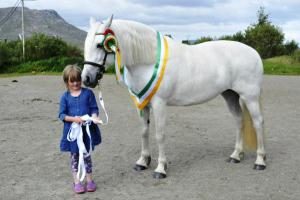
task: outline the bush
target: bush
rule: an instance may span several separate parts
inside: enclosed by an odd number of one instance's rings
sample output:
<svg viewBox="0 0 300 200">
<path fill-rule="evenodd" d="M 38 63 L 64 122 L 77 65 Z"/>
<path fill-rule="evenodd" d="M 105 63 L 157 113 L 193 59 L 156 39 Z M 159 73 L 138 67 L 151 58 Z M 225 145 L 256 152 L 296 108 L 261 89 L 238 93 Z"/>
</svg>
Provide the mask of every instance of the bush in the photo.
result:
<svg viewBox="0 0 300 200">
<path fill-rule="evenodd" d="M 80 56 L 81 52 L 77 47 L 69 45 L 60 38 L 52 36 L 48 36 L 44 34 L 39 34 L 35 33 L 30 39 L 26 41 L 26 60 L 29 61 L 33 61 L 50 58 L 52 57 L 63 56 L 67 56 L 71 57 Z"/>
<path fill-rule="evenodd" d="M 285 54 L 288 55 L 292 55 L 298 48 L 298 43 L 294 40 L 286 42 L 284 46 L 285 48 Z"/>
<path fill-rule="evenodd" d="M 105 69 L 105 73 L 112 74 L 116 73 L 115 72 L 115 65 L 114 64 L 109 66 L 108 66 L 106 70 Z"/>
<path fill-rule="evenodd" d="M 36 33 L 30 38 L 26 40 L 25 59 L 25 64 L 23 58 L 22 41 L 16 41 L 0 42 L 0 73 L 15 72 L 29 72 L 34 71 L 38 72 L 47 71 L 55 71 L 53 72 L 61 71 L 68 64 L 72 64 L 77 63 L 82 64 L 83 60 L 82 51 L 78 48 L 65 42 L 60 38 L 52 36 L 48 36 L 44 34 L 38 34 Z"/>
<path fill-rule="evenodd" d="M 243 33 L 240 31 L 235 34 L 231 36 L 232 35 L 228 35 L 222 36 L 217 40 L 229 40 L 236 41 L 240 42 L 245 43 L 245 37 L 244 33 Z"/>
<path fill-rule="evenodd" d="M 293 62 L 298 63 L 300 63 L 300 49 L 299 49 L 295 51 L 294 52 L 292 55 Z"/>
<path fill-rule="evenodd" d="M 20 42 L 16 41 L 5 42 L 1 41 L 0 42 L 0 73 L 5 71 L 6 68 L 11 65 L 18 64 L 21 62 L 22 56 L 22 50 Z"/>
<path fill-rule="evenodd" d="M 213 38 L 209 37 L 202 37 L 198 39 L 197 39 L 194 44 L 205 43 L 203 42 L 213 41 Z"/>
<path fill-rule="evenodd" d="M 284 35 L 281 30 L 277 27 L 271 24 L 263 24 L 261 25 L 256 25 L 248 28 L 245 32 L 246 43 L 254 48 L 258 51 L 262 58 L 268 58 L 284 54 L 284 48 L 283 43 L 284 39 Z"/>
<path fill-rule="evenodd" d="M 5 44 L 4 42 L 0 42 L 0 66 L 7 64 L 9 56 L 8 53 L 9 55 L 8 51 L 9 52 L 8 48 Z"/>
<path fill-rule="evenodd" d="M 53 58 L 36 61 L 29 61 L 25 63 L 23 63 L 19 65 L 7 68 L 5 72 L 8 73 L 16 72 L 19 73 L 38 72 L 62 72 L 65 66 L 71 64 L 77 64 L 80 66 L 84 65 L 83 64 L 83 58 L 81 57 L 53 57 Z"/>
</svg>

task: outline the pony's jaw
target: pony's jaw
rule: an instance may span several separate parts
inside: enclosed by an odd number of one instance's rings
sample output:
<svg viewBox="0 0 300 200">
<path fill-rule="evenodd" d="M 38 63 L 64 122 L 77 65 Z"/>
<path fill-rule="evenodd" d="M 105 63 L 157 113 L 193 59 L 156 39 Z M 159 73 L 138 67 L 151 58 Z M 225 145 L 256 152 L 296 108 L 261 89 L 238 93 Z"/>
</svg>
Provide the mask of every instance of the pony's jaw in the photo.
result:
<svg viewBox="0 0 300 200">
<path fill-rule="evenodd" d="M 89 67 L 85 66 L 82 72 L 82 81 L 85 86 L 93 88 L 98 84 L 98 79 L 102 78 L 102 75 L 98 75 L 98 74 L 97 70 L 93 69 L 91 68 L 93 67 Z M 89 71 L 92 70 L 92 72 Z"/>
</svg>

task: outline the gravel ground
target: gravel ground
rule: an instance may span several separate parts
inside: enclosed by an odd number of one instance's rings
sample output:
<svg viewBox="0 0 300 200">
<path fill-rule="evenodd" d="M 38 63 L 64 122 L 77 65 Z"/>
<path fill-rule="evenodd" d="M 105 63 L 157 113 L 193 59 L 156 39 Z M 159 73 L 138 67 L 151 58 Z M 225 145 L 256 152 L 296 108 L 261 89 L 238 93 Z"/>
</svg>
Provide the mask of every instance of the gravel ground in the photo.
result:
<svg viewBox="0 0 300 200">
<path fill-rule="evenodd" d="M 141 200 L 159 199 L 168 200 L 270 200 L 298 200 L 300 196 L 300 155 L 300 136 L 299 132 L 300 124 L 300 77 L 286 76 L 265 76 L 263 90 L 263 110 L 265 118 L 265 124 L 267 159 L 267 169 L 263 171 L 256 171 L 252 169 L 255 159 L 255 152 L 249 152 L 245 154 L 245 159 L 239 164 L 225 163 L 226 158 L 233 152 L 235 133 L 234 121 L 226 107 L 225 103 L 221 97 L 204 104 L 188 107 L 169 107 L 166 131 L 166 152 L 168 160 L 168 178 L 161 180 L 152 179 L 152 175 L 157 163 L 157 148 L 154 135 L 154 124 L 151 125 L 150 139 L 152 158 L 152 162 L 148 170 L 141 172 L 134 171 L 133 167 L 140 154 L 140 126 L 136 110 L 125 88 L 117 85 L 113 75 L 105 75 L 103 82 L 103 95 L 110 118 L 109 125 L 101 127 L 103 142 L 93 153 L 94 171 L 94 178 L 98 186 L 97 192 L 80 195 L 74 194 L 71 187 L 72 179 L 69 168 L 69 154 L 59 152 L 59 144 L 62 128 L 62 124 L 57 117 L 60 96 L 65 89 L 60 76 L 31 76 L 0 78 L 0 114 L 0 152 L 1 156 L 0 169 L 0 199 L 6 200 L 25 199 L 56 199 Z"/>
</svg>

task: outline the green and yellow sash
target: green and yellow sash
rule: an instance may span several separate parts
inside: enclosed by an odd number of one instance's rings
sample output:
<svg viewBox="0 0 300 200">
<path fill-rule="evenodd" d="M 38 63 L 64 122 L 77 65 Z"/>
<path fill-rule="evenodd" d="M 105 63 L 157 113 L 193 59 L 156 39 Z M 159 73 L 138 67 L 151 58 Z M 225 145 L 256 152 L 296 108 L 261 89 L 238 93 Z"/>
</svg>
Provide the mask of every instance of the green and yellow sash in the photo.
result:
<svg viewBox="0 0 300 200">
<path fill-rule="evenodd" d="M 126 80 L 126 75 L 127 71 L 126 66 L 122 66 L 121 61 L 121 53 L 119 49 L 115 45 L 110 47 L 115 53 L 115 64 L 116 78 L 118 82 L 122 82 L 126 85 L 133 100 L 137 108 L 141 110 L 147 105 L 158 90 L 162 81 L 166 67 L 168 59 L 169 53 L 167 39 L 158 32 L 157 33 L 157 44 L 156 63 L 154 66 L 153 72 L 151 78 L 141 91 L 137 92 L 132 90 Z M 115 44 L 117 43 L 116 41 Z M 123 74 L 122 72 L 123 69 Z"/>
</svg>

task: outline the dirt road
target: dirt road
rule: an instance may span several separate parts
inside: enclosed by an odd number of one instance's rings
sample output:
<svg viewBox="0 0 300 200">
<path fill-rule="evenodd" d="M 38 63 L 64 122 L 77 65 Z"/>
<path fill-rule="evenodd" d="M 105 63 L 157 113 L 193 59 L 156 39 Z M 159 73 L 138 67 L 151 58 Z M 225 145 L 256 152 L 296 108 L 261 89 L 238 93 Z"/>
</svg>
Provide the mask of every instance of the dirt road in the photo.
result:
<svg viewBox="0 0 300 200">
<path fill-rule="evenodd" d="M 224 161 L 231 154 L 234 145 L 235 131 L 234 121 L 227 109 L 225 103 L 221 97 L 202 105 L 187 107 L 169 107 L 166 132 L 166 150 L 168 161 L 168 178 L 163 180 L 156 180 L 151 177 L 157 163 L 157 148 L 154 136 L 154 127 L 152 123 L 150 138 L 152 161 L 150 169 L 140 173 L 133 170 L 134 163 L 138 159 L 140 152 L 140 127 L 137 114 L 126 90 L 116 84 L 114 76 L 106 75 L 103 82 L 103 94 L 110 119 L 109 125 L 101 127 L 103 142 L 93 153 L 94 169 L 94 177 L 99 189 L 94 193 L 88 193 L 81 195 L 75 195 L 71 188 L 72 179 L 69 169 L 69 154 L 59 152 L 59 143 L 61 135 L 62 124 L 57 118 L 59 97 L 65 89 L 60 76 L 31 76 L 4 78 L 0 78 L 0 152 L 1 156 L 0 169 L 0 199 L 6 200 L 25 199 L 56 199 L 141 200 L 160 199 L 169 200 L 300 200 L 300 120 L 300 77 L 265 76 L 263 90 L 263 108 L 265 119 L 265 123 L 267 159 L 267 169 L 263 171 L 256 171 L 252 169 L 255 159 L 255 152 L 246 153 L 245 158 L 240 164 L 229 164 Z"/>
</svg>

